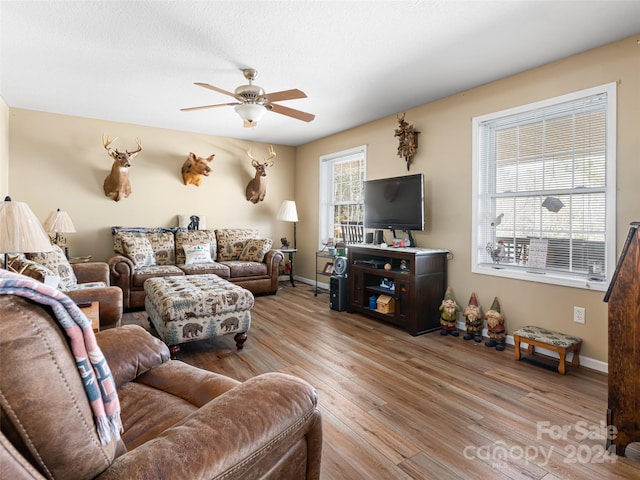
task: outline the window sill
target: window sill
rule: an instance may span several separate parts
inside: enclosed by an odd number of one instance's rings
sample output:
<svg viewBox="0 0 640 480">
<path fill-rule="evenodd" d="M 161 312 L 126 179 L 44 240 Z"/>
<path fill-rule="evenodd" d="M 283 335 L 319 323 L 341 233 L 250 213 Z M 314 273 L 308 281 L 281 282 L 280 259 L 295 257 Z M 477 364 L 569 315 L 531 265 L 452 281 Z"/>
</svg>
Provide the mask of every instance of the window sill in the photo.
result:
<svg viewBox="0 0 640 480">
<path fill-rule="evenodd" d="M 535 273 L 527 272 L 518 268 L 509 267 L 509 265 L 472 265 L 472 273 L 526 281 L 556 285 L 589 290 L 606 292 L 608 286 L 609 280 L 600 281 L 594 280 L 588 280 L 585 278 L 564 276 L 557 273 L 549 271 L 541 273 Z"/>
</svg>

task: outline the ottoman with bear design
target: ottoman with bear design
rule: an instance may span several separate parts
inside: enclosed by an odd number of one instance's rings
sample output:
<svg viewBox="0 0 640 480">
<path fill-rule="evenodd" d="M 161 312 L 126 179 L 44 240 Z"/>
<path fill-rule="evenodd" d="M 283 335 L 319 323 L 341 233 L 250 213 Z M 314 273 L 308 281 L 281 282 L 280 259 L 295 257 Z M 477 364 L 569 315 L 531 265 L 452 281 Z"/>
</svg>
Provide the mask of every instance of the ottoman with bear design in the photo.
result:
<svg viewBox="0 0 640 480">
<path fill-rule="evenodd" d="M 149 278 L 144 283 L 144 289 L 146 294 L 145 309 L 152 324 L 160 337 L 169 347 L 172 358 L 176 357 L 181 344 L 204 339 L 233 334 L 238 349 L 242 349 L 246 340 L 251 321 L 250 311 L 254 304 L 254 296 L 250 291 L 213 274 Z"/>
</svg>

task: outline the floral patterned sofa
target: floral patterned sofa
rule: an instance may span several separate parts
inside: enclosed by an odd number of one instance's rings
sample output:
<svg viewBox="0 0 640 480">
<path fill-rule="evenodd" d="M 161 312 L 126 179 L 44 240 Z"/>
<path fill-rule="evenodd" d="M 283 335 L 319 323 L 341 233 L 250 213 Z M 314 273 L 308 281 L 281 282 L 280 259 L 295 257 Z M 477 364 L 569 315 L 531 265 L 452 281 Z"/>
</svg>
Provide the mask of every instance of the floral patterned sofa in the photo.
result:
<svg viewBox="0 0 640 480">
<path fill-rule="evenodd" d="M 260 238 L 257 229 L 190 230 L 179 228 L 134 228 L 112 227 L 115 254 L 108 260 L 113 284 L 122 288 L 124 309 L 143 308 L 145 303 L 144 281 L 149 278 L 201 274 L 215 274 L 224 279 L 239 285 L 255 294 L 276 294 L 278 287 L 279 264 L 283 259 L 283 254 L 278 250 L 272 249 L 272 239 Z"/>
</svg>

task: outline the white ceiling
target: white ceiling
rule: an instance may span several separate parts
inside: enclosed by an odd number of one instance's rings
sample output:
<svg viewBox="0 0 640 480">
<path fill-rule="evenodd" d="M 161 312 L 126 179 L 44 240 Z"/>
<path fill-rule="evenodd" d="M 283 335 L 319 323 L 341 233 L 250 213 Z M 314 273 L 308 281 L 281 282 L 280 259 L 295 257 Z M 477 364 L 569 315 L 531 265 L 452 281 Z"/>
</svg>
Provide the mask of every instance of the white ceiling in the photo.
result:
<svg viewBox="0 0 640 480">
<path fill-rule="evenodd" d="M 9 107 L 28 109 L 285 145 L 300 145 L 486 83 L 602 45 L 640 33 L 640 1 L 525 0 L 497 1 L 408 0 L 330 1 L 320 0 L 116 1 L 0 1 L 1 51 L 0 94 Z M 260 71 L 255 83 L 269 92 L 298 88 L 309 96 L 281 104 L 317 115 L 310 124 L 271 112 L 266 114 L 256 128 L 245 129 L 231 106 L 192 112 L 178 111 L 184 107 L 232 102 L 233 98 L 193 85 L 202 81 L 229 91 L 246 82 L 239 69 L 253 67 Z"/>
</svg>

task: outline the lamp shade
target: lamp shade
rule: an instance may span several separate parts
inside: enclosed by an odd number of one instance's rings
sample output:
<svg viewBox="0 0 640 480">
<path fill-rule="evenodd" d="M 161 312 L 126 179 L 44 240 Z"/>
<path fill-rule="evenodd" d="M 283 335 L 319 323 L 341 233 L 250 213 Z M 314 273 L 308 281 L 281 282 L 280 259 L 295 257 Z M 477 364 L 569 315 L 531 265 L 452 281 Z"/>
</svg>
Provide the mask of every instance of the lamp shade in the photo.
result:
<svg viewBox="0 0 640 480">
<path fill-rule="evenodd" d="M 12 201 L 10 197 L 6 197 L 0 208 L 0 253 L 26 253 L 50 251 L 52 248 L 50 240 L 36 216 L 25 202 L 20 202 Z"/>
<path fill-rule="evenodd" d="M 51 212 L 45 221 L 44 226 L 44 231 L 51 233 L 71 233 L 76 232 L 75 228 L 69 215 L 66 211 L 60 211 L 60 208 L 55 211 Z"/>
<path fill-rule="evenodd" d="M 278 212 L 277 217 L 279 220 L 291 222 L 297 222 L 298 220 L 296 205 L 295 201 L 286 200 L 282 203 Z"/>
<path fill-rule="evenodd" d="M 247 122 L 251 123 L 259 121 L 266 112 L 266 108 L 262 105 L 251 103 L 244 103 L 246 104 L 236 105 L 235 110 L 242 119 Z"/>
</svg>

